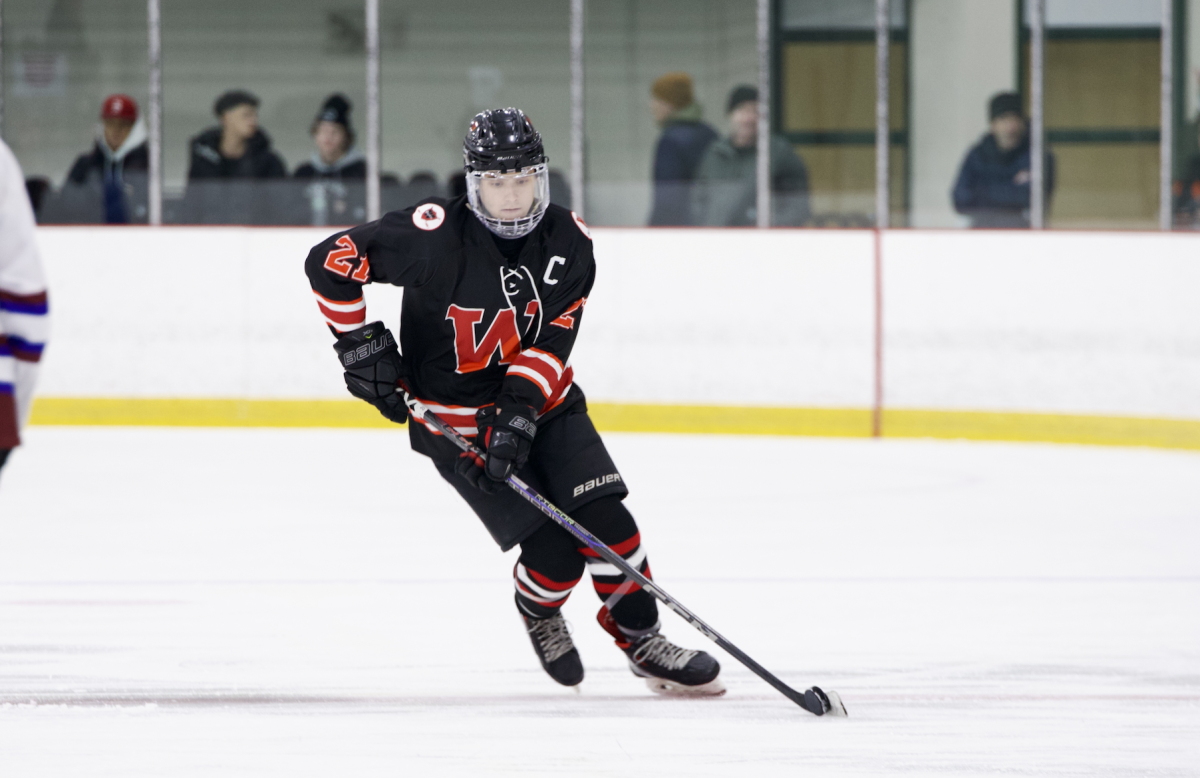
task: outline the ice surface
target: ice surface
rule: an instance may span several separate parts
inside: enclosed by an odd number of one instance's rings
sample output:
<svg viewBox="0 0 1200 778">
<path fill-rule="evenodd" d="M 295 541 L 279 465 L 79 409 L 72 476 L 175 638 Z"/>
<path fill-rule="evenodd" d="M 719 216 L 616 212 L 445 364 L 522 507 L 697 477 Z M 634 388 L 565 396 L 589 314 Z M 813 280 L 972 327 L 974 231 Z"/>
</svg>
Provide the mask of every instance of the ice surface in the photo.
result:
<svg viewBox="0 0 1200 778">
<path fill-rule="evenodd" d="M 802 711 L 722 653 L 728 696 L 709 700 L 662 699 L 648 692 L 593 620 L 599 601 L 583 586 L 566 606 L 588 673 L 579 692 L 560 688 L 542 674 L 513 609 L 509 576 L 516 552 L 504 556 L 426 461 L 409 451 L 405 435 L 382 431 L 32 428 L 0 482 L 0 776 L 632 776 L 1200 776 L 1200 455 L 1176 452 L 1034 445 L 607 434 L 606 439 L 627 480 L 657 581 L 759 662 L 798 688 L 815 683 L 841 691 L 850 719 L 819 719 Z M 700 634 L 664 610 L 666 633 L 681 644 L 715 650 Z"/>
</svg>

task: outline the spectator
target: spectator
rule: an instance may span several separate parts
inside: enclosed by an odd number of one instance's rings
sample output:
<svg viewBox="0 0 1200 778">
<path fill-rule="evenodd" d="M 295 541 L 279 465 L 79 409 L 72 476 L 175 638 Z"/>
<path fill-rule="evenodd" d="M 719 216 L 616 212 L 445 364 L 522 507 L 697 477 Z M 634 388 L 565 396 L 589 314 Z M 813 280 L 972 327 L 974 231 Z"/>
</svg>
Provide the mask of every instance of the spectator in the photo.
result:
<svg viewBox="0 0 1200 778">
<path fill-rule="evenodd" d="M 43 207 L 49 196 L 52 192 L 52 186 L 50 180 L 43 176 L 32 176 L 25 179 L 26 191 L 36 218 L 40 220 Z"/>
<path fill-rule="evenodd" d="M 214 110 L 221 126 L 207 129 L 191 140 L 191 158 L 188 176 L 189 181 L 208 179 L 271 179 L 287 176 L 283 160 L 272 151 L 270 138 L 258 127 L 258 98 L 246 91 L 234 90 L 225 93 L 215 102 Z"/>
<path fill-rule="evenodd" d="M 294 174 L 296 179 L 309 182 L 303 189 L 303 197 L 310 213 L 308 223 L 316 225 L 360 223 L 366 220 L 365 183 L 367 172 L 366 157 L 354 146 L 355 134 L 350 122 L 351 102 L 342 94 L 333 94 L 326 99 L 314 120 L 310 131 L 315 147 L 311 160 L 298 167 Z"/>
<path fill-rule="evenodd" d="M 758 89 L 743 84 L 731 92 L 727 108 L 731 131 L 729 137 L 719 139 L 709 146 L 700 163 L 694 199 L 696 223 L 711 226 L 751 226 L 757 224 L 757 185 Z M 772 212 L 771 225 L 776 226 L 801 226 L 810 220 L 808 173 L 806 167 L 784 138 L 772 134 L 769 144 Z"/>
<path fill-rule="evenodd" d="M 1030 223 L 1031 173 L 1031 147 L 1020 98 L 1016 93 L 1007 92 L 994 95 L 989 104 L 990 131 L 968 153 L 961 167 L 952 195 L 956 212 L 970 217 L 972 228 L 1028 228 Z M 1054 186 L 1054 158 L 1047 150 L 1044 167 L 1044 191 L 1048 202 Z"/>
<path fill-rule="evenodd" d="M 101 123 L 93 149 L 77 158 L 67 176 L 55 208 L 57 222 L 122 224 L 147 221 L 147 182 L 149 158 L 144 124 L 140 121 L 137 103 L 127 94 L 111 94 L 104 100 L 100 114 Z"/>
<path fill-rule="evenodd" d="M 1194 229 L 1200 226 L 1200 152 L 1200 120 L 1191 126 L 1192 146 L 1191 153 L 1187 159 L 1182 172 L 1182 177 L 1173 181 L 1173 204 L 1174 222 L 1176 226 Z"/>
<path fill-rule="evenodd" d="M 701 120 L 702 108 L 694 99 L 692 80 L 687 73 L 673 72 L 661 76 L 652 84 L 650 106 L 655 121 L 662 129 L 655 151 L 653 171 L 654 179 L 653 206 L 649 221 L 650 226 L 688 225 L 693 223 L 691 212 L 692 187 L 700 161 L 706 149 L 718 136 L 712 128 Z"/>
<path fill-rule="evenodd" d="M 367 173 L 366 158 L 354 145 L 355 135 L 350 122 L 351 102 L 342 94 L 335 94 L 328 97 L 314 121 L 310 131 L 316 148 L 310 161 L 301 165 L 295 172 L 295 178 L 306 179 L 318 178 L 329 179 L 365 179 Z"/>
</svg>

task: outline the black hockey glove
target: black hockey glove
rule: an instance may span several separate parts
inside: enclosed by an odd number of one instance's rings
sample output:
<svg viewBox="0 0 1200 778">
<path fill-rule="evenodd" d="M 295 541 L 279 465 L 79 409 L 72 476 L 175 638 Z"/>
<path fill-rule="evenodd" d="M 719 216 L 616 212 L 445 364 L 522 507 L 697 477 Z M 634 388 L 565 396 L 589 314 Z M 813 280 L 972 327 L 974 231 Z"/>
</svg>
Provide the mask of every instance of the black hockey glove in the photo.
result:
<svg viewBox="0 0 1200 778">
<path fill-rule="evenodd" d="M 532 407 L 519 405 L 503 408 L 491 407 L 480 409 L 476 415 L 477 434 L 476 445 L 484 450 L 483 458 L 466 452 L 461 456 L 455 470 L 478 488 L 487 493 L 495 493 L 503 489 L 508 476 L 520 470 L 527 462 L 536 431 L 535 412 Z"/>
<path fill-rule="evenodd" d="M 402 379 L 406 379 L 408 374 L 393 336 L 381 322 L 375 322 L 343 335 L 334 345 L 345 373 L 344 377 L 349 393 L 375 406 L 383 416 L 396 423 L 403 424 L 407 421 L 409 411 L 400 388 Z"/>
</svg>

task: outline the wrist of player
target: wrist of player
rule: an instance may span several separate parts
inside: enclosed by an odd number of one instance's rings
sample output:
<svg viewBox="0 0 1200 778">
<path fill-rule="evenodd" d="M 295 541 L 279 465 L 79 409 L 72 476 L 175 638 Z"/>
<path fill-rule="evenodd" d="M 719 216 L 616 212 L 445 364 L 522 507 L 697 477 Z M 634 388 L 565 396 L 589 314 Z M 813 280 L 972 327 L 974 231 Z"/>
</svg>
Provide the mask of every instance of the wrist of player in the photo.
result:
<svg viewBox="0 0 1200 778">
<path fill-rule="evenodd" d="M 382 322 L 374 322 L 361 328 L 343 334 L 333 345 L 344 370 L 344 379 L 351 394 L 373 405 L 386 418 L 398 424 L 405 424 L 409 414 L 402 388 L 408 373 L 394 338 Z"/>
<path fill-rule="evenodd" d="M 479 431 L 477 442 L 484 451 L 484 474 L 493 481 L 502 482 L 525 465 L 529 457 L 533 441 L 537 431 L 536 412 L 532 407 L 524 405 L 504 404 L 481 409 L 476 415 L 476 424 Z"/>
</svg>

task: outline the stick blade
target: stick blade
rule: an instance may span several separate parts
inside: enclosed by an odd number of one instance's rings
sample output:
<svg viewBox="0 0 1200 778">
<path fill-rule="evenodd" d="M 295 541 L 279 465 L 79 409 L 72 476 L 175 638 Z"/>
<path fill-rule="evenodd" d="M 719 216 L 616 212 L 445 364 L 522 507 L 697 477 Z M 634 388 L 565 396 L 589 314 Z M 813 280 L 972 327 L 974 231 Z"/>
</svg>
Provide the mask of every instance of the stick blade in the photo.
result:
<svg viewBox="0 0 1200 778">
<path fill-rule="evenodd" d="M 838 717 L 847 717 L 848 713 L 838 693 L 834 691 L 826 692 L 819 687 L 814 686 L 804 692 L 802 707 L 818 716 L 827 715 Z"/>
<path fill-rule="evenodd" d="M 838 717 L 848 717 L 847 711 L 839 695 L 836 691 L 831 690 L 826 693 L 830 706 L 826 713 L 828 715 Z"/>
</svg>

